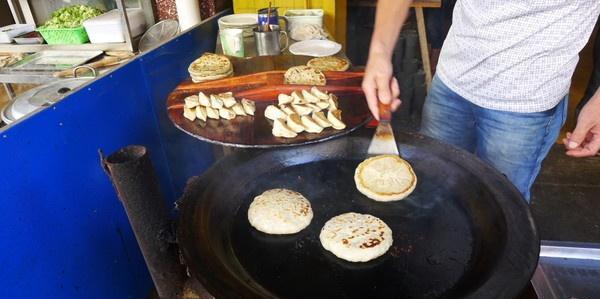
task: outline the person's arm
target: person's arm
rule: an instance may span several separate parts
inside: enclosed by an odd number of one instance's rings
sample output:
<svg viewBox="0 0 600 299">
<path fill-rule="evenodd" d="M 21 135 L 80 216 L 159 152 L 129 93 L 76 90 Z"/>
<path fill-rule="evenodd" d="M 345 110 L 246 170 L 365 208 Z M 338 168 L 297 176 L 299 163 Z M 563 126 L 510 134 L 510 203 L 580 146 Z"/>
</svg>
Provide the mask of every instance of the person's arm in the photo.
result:
<svg viewBox="0 0 600 299">
<path fill-rule="evenodd" d="M 566 154 L 575 157 L 588 157 L 596 155 L 600 150 L 600 87 L 590 100 L 582 109 L 579 115 L 576 126 L 573 133 L 567 133 L 567 137 L 562 141 L 566 146 L 567 150 Z"/>
<path fill-rule="evenodd" d="M 391 61 L 394 48 L 402 26 L 406 20 L 412 0 L 379 0 L 377 5 L 375 25 L 369 50 L 369 56 L 362 85 L 370 110 L 377 119 L 379 118 L 378 101 L 385 103 L 391 103 L 393 111 L 401 104 L 398 98 L 400 93 L 397 80 L 393 76 L 393 69 Z"/>
</svg>

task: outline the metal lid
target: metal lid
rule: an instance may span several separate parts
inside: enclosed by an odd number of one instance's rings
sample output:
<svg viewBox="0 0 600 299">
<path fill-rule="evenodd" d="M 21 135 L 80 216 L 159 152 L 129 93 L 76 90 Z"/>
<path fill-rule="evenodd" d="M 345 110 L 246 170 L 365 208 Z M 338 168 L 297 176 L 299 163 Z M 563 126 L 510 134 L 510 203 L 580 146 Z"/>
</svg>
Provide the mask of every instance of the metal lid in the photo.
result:
<svg viewBox="0 0 600 299">
<path fill-rule="evenodd" d="M 13 120 L 17 120 L 34 111 L 42 107 L 48 106 L 60 100 L 73 90 L 89 80 L 85 78 L 77 78 L 73 79 L 61 80 L 34 88 L 17 97 L 6 109 L 7 111 L 1 115 L 7 117 L 11 116 Z"/>
</svg>

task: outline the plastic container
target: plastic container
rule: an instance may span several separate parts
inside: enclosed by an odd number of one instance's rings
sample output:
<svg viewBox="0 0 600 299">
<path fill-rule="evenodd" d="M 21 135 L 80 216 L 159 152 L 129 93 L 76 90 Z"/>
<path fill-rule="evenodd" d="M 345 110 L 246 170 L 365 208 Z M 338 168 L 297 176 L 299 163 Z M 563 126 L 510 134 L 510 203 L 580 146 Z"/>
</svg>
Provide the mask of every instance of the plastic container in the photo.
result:
<svg viewBox="0 0 600 299">
<path fill-rule="evenodd" d="M 323 21 L 324 11 L 321 9 L 289 9 L 285 12 L 285 16 L 288 21 L 288 31 L 293 31 L 296 26 L 306 24 L 313 24 L 323 28 Z"/>
<path fill-rule="evenodd" d="M 84 21 L 83 24 L 91 42 L 92 43 L 120 43 L 125 42 L 125 38 L 123 34 L 123 26 L 120 13 L 118 10 L 112 10 L 108 12 L 96 17 Z M 146 24 L 143 11 L 142 9 L 127 9 L 127 15 L 132 37 L 138 36 L 144 32 L 146 28 Z"/>
<path fill-rule="evenodd" d="M 32 31 L 18 36 L 14 37 L 14 42 L 18 44 L 41 44 L 45 41 L 39 32 Z"/>
<path fill-rule="evenodd" d="M 47 44 L 83 44 L 89 41 L 86 31 L 83 26 L 72 28 L 55 28 L 51 29 L 41 26 L 37 30 L 43 37 Z"/>
<path fill-rule="evenodd" d="M 31 24 L 11 24 L 13 25 L 3 26 L 5 27 L 0 27 L 0 43 L 12 43 L 14 37 L 18 36 L 19 35 L 31 32 L 35 30 L 35 26 Z"/>
<path fill-rule="evenodd" d="M 324 27 L 334 38 L 338 42 L 345 44 L 346 36 L 346 1 L 318 0 L 305 1 L 293 0 L 233 0 L 233 5 L 234 13 L 257 13 L 258 9 L 264 8 L 269 6 L 269 2 L 272 2 L 272 6 L 278 7 L 279 15 L 285 16 L 286 10 L 305 9 L 322 9 L 324 12 L 324 19 L 323 21 Z"/>
</svg>

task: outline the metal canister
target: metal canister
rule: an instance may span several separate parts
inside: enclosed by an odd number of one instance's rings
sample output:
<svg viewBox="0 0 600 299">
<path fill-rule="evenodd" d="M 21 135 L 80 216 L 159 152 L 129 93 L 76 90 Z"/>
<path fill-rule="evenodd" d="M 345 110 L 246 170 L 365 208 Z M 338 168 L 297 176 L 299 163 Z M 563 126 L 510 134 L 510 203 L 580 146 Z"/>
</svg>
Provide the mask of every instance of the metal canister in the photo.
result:
<svg viewBox="0 0 600 299">
<path fill-rule="evenodd" d="M 278 30 L 264 31 L 258 31 L 256 28 L 254 31 L 255 42 L 257 55 L 261 56 L 274 55 L 278 55 L 282 52 L 287 49 L 288 45 L 288 37 L 286 32 Z M 283 47 L 281 46 L 281 42 L 282 38 L 285 42 Z"/>
</svg>

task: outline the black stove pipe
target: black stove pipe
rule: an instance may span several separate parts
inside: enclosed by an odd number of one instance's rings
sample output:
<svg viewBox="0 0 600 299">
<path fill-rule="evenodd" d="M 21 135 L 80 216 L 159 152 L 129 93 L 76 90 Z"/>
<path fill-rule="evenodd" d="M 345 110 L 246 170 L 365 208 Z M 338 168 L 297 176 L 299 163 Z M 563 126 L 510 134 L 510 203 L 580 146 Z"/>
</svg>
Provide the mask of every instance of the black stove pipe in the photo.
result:
<svg viewBox="0 0 600 299">
<path fill-rule="evenodd" d="M 179 263 L 177 248 L 170 240 L 174 240 L 170 219 L 166 203 L 161 194 L 158 181 L 146 148 L 138 145 L 131 145 L 121 149 L 105 158 L 101 152 L 102 166 L 110 178 L 119 198 L 123 205 L 150 273 L 158 294 L 160 298 L 170 299 L 180 297 L 185 276 L 185 267 Z"/>
</svg>

